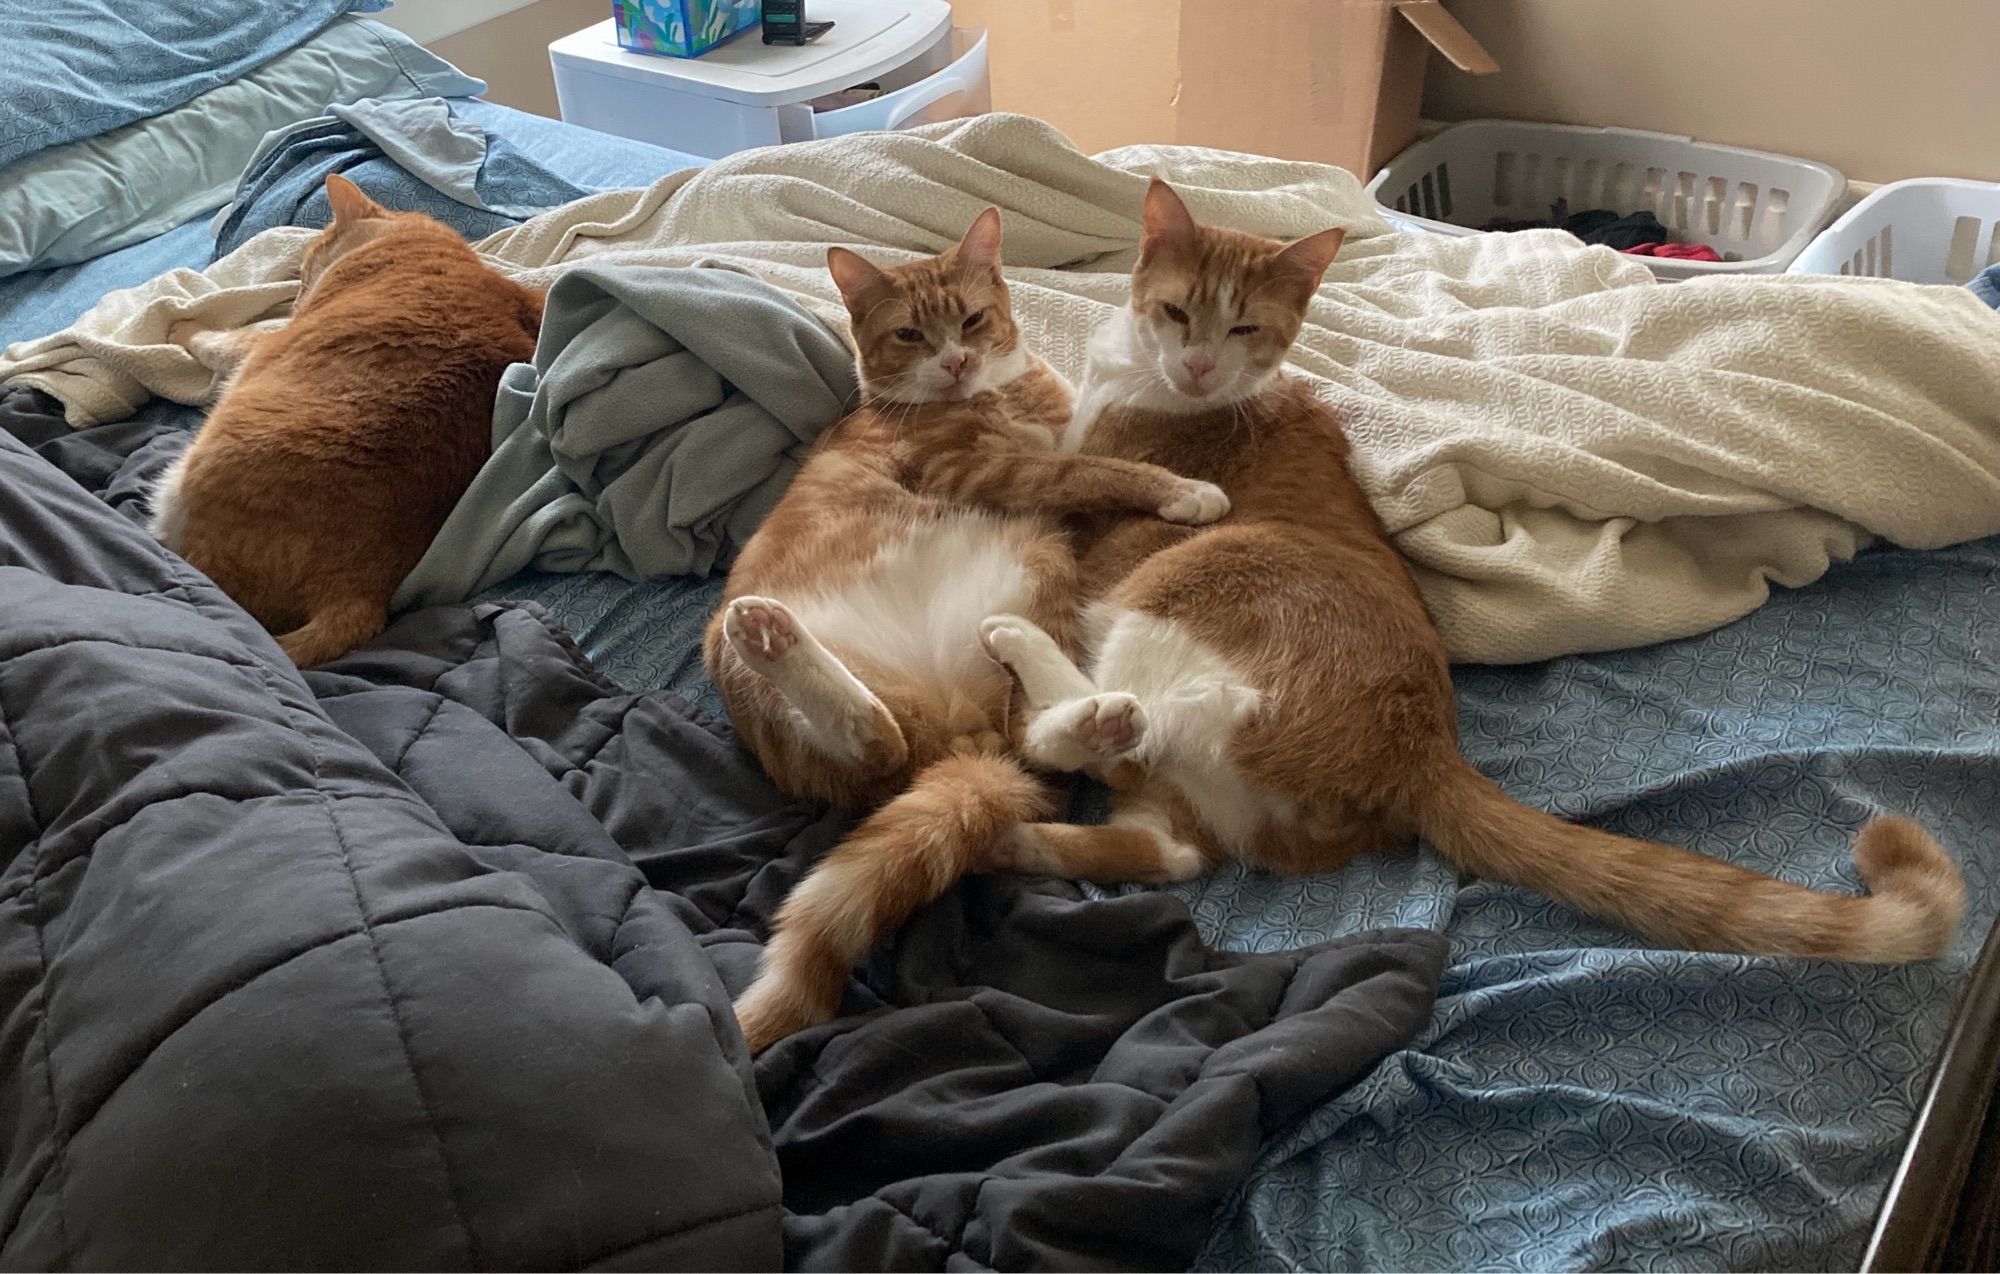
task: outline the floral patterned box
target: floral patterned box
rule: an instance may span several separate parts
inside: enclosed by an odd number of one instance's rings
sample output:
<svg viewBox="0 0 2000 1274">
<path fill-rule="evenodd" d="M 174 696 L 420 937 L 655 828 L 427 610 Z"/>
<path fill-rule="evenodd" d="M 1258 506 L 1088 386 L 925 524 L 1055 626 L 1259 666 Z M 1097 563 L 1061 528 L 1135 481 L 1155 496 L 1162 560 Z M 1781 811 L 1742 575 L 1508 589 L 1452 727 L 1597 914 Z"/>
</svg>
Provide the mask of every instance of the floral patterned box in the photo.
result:
<svg viewBox="0 0 2000 1274">
<path fill-rule="evenodd" d="M 641 53 L 679 57 L 699 56 L 727 39 L 758 24 L 760 17 L 760 0 L 613 0 L 612 8 L 617 42 L 622 48 Z"/>
</svg>

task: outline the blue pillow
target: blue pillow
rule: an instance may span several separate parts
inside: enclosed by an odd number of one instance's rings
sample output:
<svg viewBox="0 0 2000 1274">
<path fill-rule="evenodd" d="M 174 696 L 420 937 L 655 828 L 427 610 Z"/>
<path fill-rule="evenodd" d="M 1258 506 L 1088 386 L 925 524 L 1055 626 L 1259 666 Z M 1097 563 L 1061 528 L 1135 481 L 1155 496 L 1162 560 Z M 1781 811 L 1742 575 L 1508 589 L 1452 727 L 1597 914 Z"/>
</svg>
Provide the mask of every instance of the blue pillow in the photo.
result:
<svg viewBox="0 0 2000 1274">
<path fill-rule="evenodd" d="M 6 67 L 0 78 L 0 166 L 49 146 L 84 139 L 179 106 L 299 45 L 347 11 L 372 12 L 388 7 L 387 0 L 0 0 L 0 56 Z"/>
</svg>

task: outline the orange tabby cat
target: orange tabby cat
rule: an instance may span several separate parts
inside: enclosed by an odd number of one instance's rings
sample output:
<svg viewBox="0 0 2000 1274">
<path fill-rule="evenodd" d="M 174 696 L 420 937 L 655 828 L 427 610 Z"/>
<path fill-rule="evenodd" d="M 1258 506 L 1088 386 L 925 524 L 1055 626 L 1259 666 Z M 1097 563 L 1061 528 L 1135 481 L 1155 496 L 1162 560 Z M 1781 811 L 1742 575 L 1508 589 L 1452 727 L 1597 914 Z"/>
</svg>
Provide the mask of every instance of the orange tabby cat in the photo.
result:
<svg viewBox="0 0 2000 1274">
<path fill-rule="evenodd" d="M 1228 507 L 1217 489 L 1146 464 L 1060 454 L 1053 447 L 1069 415 L 1069 388 L 1023 345 L 1000 270 L 1000 216 L 989 208 L 943 256 L 884 271 L 837 247 L 828 265 L 852 315 L 864 406 L 829 430 L 735 564 L 705 642 L 705 661 L 743 738 L 781 789 L 851 807 L 882 805 L 800 883 L 778 914 L 758 979 L 737 1002 L 737 1015 L 753 1051 L 834 1014 L 847 973 L 892 928 L 959 878 L 1007 825 L 1047 812 L 1043 786 L 1003 755 L 1013 682 L 981 652 L 978 623 L 997 606 L 1020 610 L 1065 642 L 1074 605 L 1074 562 L 1066 539 L 1045 509 L 1118 509 L 1186 522 L 1212 521 Z"/>
<path fill-rule="evenodd" d="M 532 359 L 541 316 L 542 298 L 488 270 L 452 229 L 422 214 L 389 212 L 337 174 L 325 182 L 334 220 L 303 254 L 301 294 L 289 323 L 250 340 L 236 333 L 242 363 L 192 445 L 166 472 L 155 491 L 153 532 L 276 634 L 286 653 L 301 667 L 329 661 L 383 630 L 388 604 L 490 452 L 492 399 L 508 364 Z"/>
<path fill-rule="evenodd" d="M 1515 802 L 1461 757 L 1446 654 L 1410 573 L 1347 468 L 1348 444 L 1328 405 L 1279 369 L 1343 233 L 1335 229 L 1286 245 L 1195 223 L 1173 191 L 1156 181 L 1145 200 L 1145 232 L 1130 305 L 1096 335 L 1073 432 L 1085 453 L 1149 461 L 1220 483 L 1234 506 L 1227 521 L 1193 533 L 1130 517 L 1102 523 L 1084 551 L 1085 576 L 1104 583 L 1087 617 L 1088 676 L 1028 617 L 997 615 L 984 626 L 989 649 L 1019 676 L 1027 701 L 1024 752 L 1053 768 L 1098 770 L 1121 788 L 1108 826 L 1027 825 L 997 844 L 996 866 L 1110 882 L 1185 879 L 1230 854 L 1285 872 L 1331 871 L 1363 851 L 1426 837 L 1461 868 L 1575 904 L 1660 942 L 1699 949 L 1891 963 L 1938 956 L 1951 942 L 1964 904 L 1963 880 L 1945 851 L 1912 821 L 1880 817 L 1861 829 L 1852 851 L 1872 896 L 1824 894 L 1674 847 L 1573 825 Z"/>
</svg>

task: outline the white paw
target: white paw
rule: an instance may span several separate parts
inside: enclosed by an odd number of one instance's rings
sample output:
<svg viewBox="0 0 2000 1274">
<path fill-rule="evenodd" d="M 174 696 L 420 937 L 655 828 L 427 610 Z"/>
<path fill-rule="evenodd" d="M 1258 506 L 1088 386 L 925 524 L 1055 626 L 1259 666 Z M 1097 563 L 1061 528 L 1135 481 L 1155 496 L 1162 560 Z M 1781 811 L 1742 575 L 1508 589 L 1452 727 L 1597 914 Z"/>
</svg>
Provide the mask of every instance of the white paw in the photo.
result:
<svg viewBox="0 0 2000 1274">
<path fill-rule="evenodd" d="M 1211 483 L 1188 480 L 1158 508 L 1158 516 L 1165 521 L 1185 525 L 1204 525 L 1212 523 L 1227 515 L 1230 509 L 1230 501 L 1221 488 Z"/>
<path fill-rule="evenodd" d="M 1160 861 L 1159 883 L 1176 882 L 1190 879 L 1208 870 L 1210 864 L 1197 847 L 1170 839 L 1164 839 L 1160 849 Z"/>
<path fill-rule="evenodd" d="M 770 666 L 782 661 L 798 644 L 800 631 L 796 619 L 783 604 L 772 599 L 746 595 L 730 603 L 725 616 L 725 634 L 737 652 L 748 664 Z"/>
<path fill-rule="evenodd" d="M 980 635 L 983 646 L 994 661 L 1006 667 L 1013 668 L 1023 660 L 1032 645 L 1036 632 L 1035 625 L 1023 618 L 1008 614 L 996 614 L 985 619 L 980 625 Z"/>
</svg>

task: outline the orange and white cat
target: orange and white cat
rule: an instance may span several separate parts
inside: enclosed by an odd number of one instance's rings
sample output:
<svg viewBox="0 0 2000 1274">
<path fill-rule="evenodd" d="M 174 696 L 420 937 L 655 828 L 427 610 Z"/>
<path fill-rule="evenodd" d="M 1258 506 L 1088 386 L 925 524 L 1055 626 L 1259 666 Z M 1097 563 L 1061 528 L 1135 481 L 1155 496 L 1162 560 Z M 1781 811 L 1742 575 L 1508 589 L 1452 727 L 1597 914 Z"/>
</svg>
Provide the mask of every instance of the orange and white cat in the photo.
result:
<svg viewBox="0 0 2000 1274">
<path fill-rule="evenodd" d="M 242 360 L 194 442 L 168 469 L 154 489 L 152 531 L 276 634 L 287 655 L 301 668 L 331 660 L 383 630 L 394 590 L 421 557 L 490 452 L 493 397 L 507 365 L 533 358 L 543 298 L 488 269 L 452 228 L 422 214 L 388 212 L 339 175 L 325 181 L 334 219 L 303 253 L 300 296 L 290 321 L 268 333 L 249 328 L 209 344 L 216 353 Z"/>
<path fill-rule="evenodd" d="M 937 896 L 986 855 L 1004 828 L 1047 811 L 1045 787 L 1005 755 L 1013 682 L 981 649 L 979 623 L 998 606 L 1025 615 L 1065 643 L 1076 604 L 1074 557 L 1053 512 L 1109 509 L 1188 523 L 1211 521 L 1228 508 L 1219 490 L 1148 464 L 1059 453 L 1055 445 L 1070 415 L 1069 387 L 1022 343 L 1001 271 L 1001 221 L 991 208 L 942 256 L 884 271 L 844 248 L 829 251 L 829 268 L 850 312 L 864 404 L 828 431 L 734 565 L 705 643 L 705 662 L 747 744 L 782 790 L 873 812 L 798 885 L 778 914 L 758 978 L 735 1006 L 752 1051 L 833 1015 L 851 967 L 917 907 Z"/>
<path fill-rule="evenodd" d="M 1196 531 L 1128 517 L 1101 518 L 1078 548 L 1090 590 L 1081 671 L 1032 615 L 994 615 L 983 628 L 989 650 L 1018 676 L 1026 699 L 1023 752 L 1046 767 L 1097 771 L 1118 789 L 1107 826 L 1036 823 L 1018 828 L 996 846 L 993 866 L 1108 882 L 1184 879 L 1231 855 L 1283 872 L 1332 871 L 1358 853 L 1425 838 L 1466 871 L 1535 889 L 1666 944 L 1708 950 L 1891 963 L 1938 956 L 1952 940 L 1964 905 L 1963 881 L 1945 850 L 1910 820 L 1883 816 L 1862 827 L 1852 849 L 1870 896 L 1816 892 L 1695 853 L 1575 825 L 1517 803 L 1461 757 L 1446 653 L 1409 572 L 1347 468 L 1348 445 L 1332 409 L 1280 367 L 1343 235 L 1337 228 L 1287 245 L 1195 223 L 1170 187 L 1155 181 L 1145 201 L 1143 242 L 1129 306 L 1095 335 L 1070 441 L 1085 454 L 1149 462 L 1220 484 L 1234 508 L 1228 519 Z"/>
</svg>

